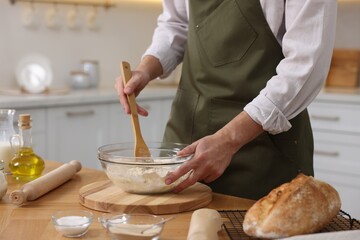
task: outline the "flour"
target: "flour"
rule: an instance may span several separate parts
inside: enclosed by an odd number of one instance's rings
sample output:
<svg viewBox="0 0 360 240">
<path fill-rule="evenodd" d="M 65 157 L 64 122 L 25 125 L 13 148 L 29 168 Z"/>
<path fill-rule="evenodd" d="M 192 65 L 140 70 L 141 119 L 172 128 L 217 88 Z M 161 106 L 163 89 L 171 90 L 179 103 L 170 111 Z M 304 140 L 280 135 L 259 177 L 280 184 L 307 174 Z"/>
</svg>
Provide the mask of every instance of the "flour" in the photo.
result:
<svg viewBox="0 0 360 240">
<path fill-rule="evenodd" d="M 80 236 L 86 233 L 90 224 L 89 220 L 87 217 L 77 216 L 65 216 L 56 220 L 56 223 L 55 228 L 61 233 L 65 236 L 73 237 L 76 236 Z"/>
<path fill-rule="evenodd" d="M 153 237 L 159 236 L 162 230 L 162 226 L 153 225 L 145 224 L 141 225 L 131 224 L 118 224 L 116 225 L 112 225 L 108 228 L 110 232 L 111 232 L 113 236 L 117 237 L 117 239 L 138 240 L 150 240 L 155 238 Z"/>
<path fill-rule="evenodd" d="M 165 178 L 169 173 L 174 171 L 178 166 L 170 165 L 156 166 L 140 166 L 136 165 L 132 166 L 126 165 L 108 165 L 106 172 L 108 176 L 113 182 L 116 185 L 126 192 L 132 193 L 145 194 L 162 193 L 170 191 L 187 177 L 187 175 L 179 179 L 175 182 L 170 185 L 165 185 Z"/>
</svg>

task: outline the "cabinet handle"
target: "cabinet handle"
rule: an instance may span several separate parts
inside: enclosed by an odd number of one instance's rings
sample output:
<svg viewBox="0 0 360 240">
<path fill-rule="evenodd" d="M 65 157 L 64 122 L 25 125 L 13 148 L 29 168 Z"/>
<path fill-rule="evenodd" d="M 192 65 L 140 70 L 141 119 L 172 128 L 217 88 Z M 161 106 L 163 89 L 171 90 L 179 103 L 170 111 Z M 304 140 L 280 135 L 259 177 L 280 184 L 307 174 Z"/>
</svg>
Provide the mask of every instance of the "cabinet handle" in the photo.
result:
<svg viewBox="0 0 360 240">
<path fill-rule="evenodd" d="M 336 157 L 340 155 L 339 152 L 335 151 L 328 151 L 318 150 L 314 150 L 314 154 L 316 155 L 320 155 L 327 156 Z"/>
<path fill-rule="evenodd" d="M 317 120 L 328 121 L 337 122 L 341 119 L 340 118 L 339 116 L 327 116 L 315 115 L 311 115 L 311 119 Z"/>
<path fill-rule="evenodd" d="M 95 114 L 95 111 L 93 110 L 89 110 L 85 111 L 70 111 L 66 112 L 66 116 L 69 117 L 75 117 L 90 116 Z"/>
</svg>

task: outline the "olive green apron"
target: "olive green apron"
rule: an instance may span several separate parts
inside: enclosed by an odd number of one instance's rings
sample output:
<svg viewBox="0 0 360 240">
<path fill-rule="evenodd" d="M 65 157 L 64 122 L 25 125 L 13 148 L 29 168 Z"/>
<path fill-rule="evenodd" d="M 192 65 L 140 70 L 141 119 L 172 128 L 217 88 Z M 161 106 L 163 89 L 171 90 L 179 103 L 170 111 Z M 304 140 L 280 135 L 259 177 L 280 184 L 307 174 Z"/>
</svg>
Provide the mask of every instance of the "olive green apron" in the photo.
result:
<svg viewBox="0 0 360 240">
<path fill-rule="evenodd" d="M 242 111 L 244 106 L 257 96 L 268 80 L 276 74 L 275 70 L 278 64 L 283 58 L 282 50 L 266 21 L 259 0 L 219 0 L 215 1 L 201 0 L 189 0 L 190 15 L 187 46 L 183 63 L 182 75 L 164 136 L 164 141 L 168 142 L 191 143 L 205 136 L 216 132 Z M 312 131 L 306 109 L 291 121 L 292 127 L 288 132 L 272 135 L 266 132 L 239 150 L 234 156 L 231 163 L 222 176 L 215 181 L 209 184 L 214 192 L 256 199 L 268 194 L 270 190 L 295 177 L 299 171 L 309 175 L 313 175 L 313 144 Z"/>
</svg>

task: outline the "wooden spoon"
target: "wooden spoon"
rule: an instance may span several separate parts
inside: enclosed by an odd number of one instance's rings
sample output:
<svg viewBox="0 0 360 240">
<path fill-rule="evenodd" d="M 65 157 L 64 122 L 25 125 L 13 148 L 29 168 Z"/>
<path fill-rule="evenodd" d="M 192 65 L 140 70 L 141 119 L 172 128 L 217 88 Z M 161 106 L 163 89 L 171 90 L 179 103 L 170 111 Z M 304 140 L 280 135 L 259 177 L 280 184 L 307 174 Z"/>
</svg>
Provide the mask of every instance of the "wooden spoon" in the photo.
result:
<svg viewBox="0 0 360 240">
<path fill-rule="evenodd" d="M 152 161 L 150 152 L 142 136 L 140 128 L 138 115 L 136 102 L 134 93 L 130 95 L 127 95 L 127 97 L 131 112 L 131 119 L 132 121 L 133 131 L 135 139 L 134 154 L 135 157 L 143 157 L 150 158 L 148 159 Z M 125 86 L 130 79 L 132 75 L 130 64 L 128 62 L 122 61 L 120 64 L 121 72 L 124 85 Z"/>
</svg>

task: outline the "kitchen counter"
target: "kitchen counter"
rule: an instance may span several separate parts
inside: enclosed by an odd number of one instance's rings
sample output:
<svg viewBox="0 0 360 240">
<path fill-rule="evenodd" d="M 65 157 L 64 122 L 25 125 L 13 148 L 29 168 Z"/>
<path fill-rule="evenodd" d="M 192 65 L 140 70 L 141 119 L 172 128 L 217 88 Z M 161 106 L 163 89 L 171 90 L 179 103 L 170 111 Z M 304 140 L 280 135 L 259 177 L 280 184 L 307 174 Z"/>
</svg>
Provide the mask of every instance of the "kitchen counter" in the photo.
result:
<svg viewBox="0 0 360 240">
<path fill-rule="evenodd" d="M 333 102 L 340 103 L 359 104 L 360 102 L 360 88 L 344 88 L 326 87 L 328 88 L 323 88 L 321 92 L 318 95 L 315 100 L 319 102 Z"/>
<path fill-rule="evenodd" d="M 0 108 L 28 108 L 45 107 L 68 106 L 76 104 L 97 104 L 118 102 L 118 97 L 114 88 L 94 88 L 96 89 L 72 90 L 55 90 L 45 94 L 21 94 L 16 91 L 8 92 L 0 90 Z M 348 103 L 353 104 L 360 104 L 360 88 L 325 88 L 316 96 L 316 101 L 331 101 Z M 146 88 L 145 88 L 137 98 L 138 101 L 151 99 L 155 96 L 158 98 L 174 97 L 176 92 L 176 85 L 156 84 L 151 84 Z"/>
<path fill-rule="evenodd" d="M 0 240 L 7 240 L 13 239 L 20 240 L 24 239 L 29 240 L 69 239 L 61 236 L 55 229 L 51 222 L 51 214 L 58 210 L 65 210 L 76 209 L 89 210 L 94 213 L 94 222 L 90 227 L 89 232 L 80 239 L 111 239 L 110 237 L 97 221 L 97 218 L 103 213 L 83 207 L 79 202 L 78 192 L 81 187 L 90 183 L 107 179 L 106 174 L 102 171 L 86 168 L 84 168 L 69 181 L 38 199 L 27 203 L 21 206 L 17 206 L 10 203 L 8 197 L 10 192 L 20 188 L 21 184 L 15 182 L 11 176 L 7 176 L 9 187 L 6 195 L 0 203 Z M 161 235 L 161 240 L 180 239 L 186 239 L 192 212 L 186 212 L 177 214 L 170 214 L 177 216 L 174 220 L 167 222 Z M 237 210 L 248 209 L 255 201 L 214 193 L 212 202 L 207 207 L 212 209 L 221 210 Z M 46 161 L 46 165 L 45 172 L 50 171 L 61 164 L 51 161 Z M 220 233 L 220 239 L 229 239 L 226 233 L 224 229 Z"/>
<path fill-rule="evenodd" d="M 43 107 L 66 106 L 76 104 L 89 104 L 93 103 L 97 104 L 115 102 L 119 101 L 115 88 L 94 88 L 96 89 L 72 90 L 57 90 L 49 91 L 49 93 L 39 94 L 22 94 L 17 91 L 12 91 L 8 92 L 0 91 L 0 108 L 26 108 Z M 167 85 L 151 84 L 146 88 L 145 88 L 137 98 L 138 101 L 145 100 L 155 97 L 159 98 L 174 97 L 176 90 L 176 86 L 172 85 Z"/>
</svg>

